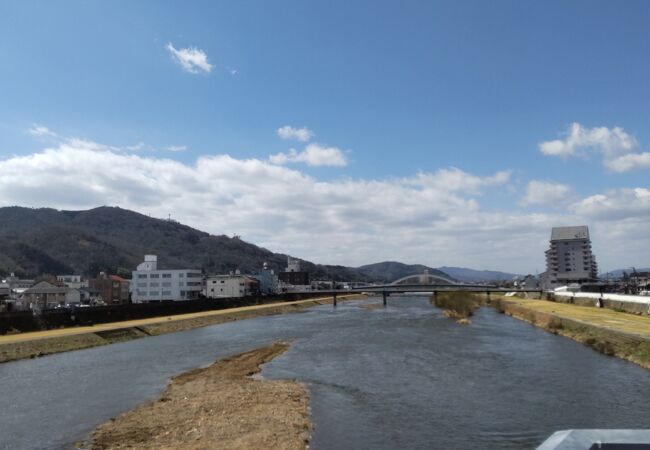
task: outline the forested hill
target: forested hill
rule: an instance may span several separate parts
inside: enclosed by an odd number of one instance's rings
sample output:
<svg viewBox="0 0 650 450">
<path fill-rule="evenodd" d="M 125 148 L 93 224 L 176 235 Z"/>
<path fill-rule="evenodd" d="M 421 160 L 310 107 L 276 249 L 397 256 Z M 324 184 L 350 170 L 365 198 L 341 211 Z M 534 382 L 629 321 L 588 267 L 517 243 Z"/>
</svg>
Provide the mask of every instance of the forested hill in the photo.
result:
<svg viewBox="0 0 650 450">
<path fill-rule="evenodd" d="M 158 254 L 159 266 L 165 268 L 201 268 L 210 273 L 226 273 L 231 270 L 239 269 L 243 272 L 252 272 L 261 268 L 264 262 L 277 271 L 286 267 L 286 255 L 272 252 L 236 238 L 211 235 L 174 221 L 156 219 L 128 210 L 112 207 L 101 207 L 84 211 L 59 211 L 52 209 L 34 209 L 19 207 L 0 207 L 0 276 L 12 272 L 24 277 L 31 277 L 43 274 L 75 273 L 91 276 L 103 271 L 129 276 L 131 272 L 146 254 Z M 303 268 L 312 273 L 312 277 L 342 280 L 369 281 L 369 277 L 355 269 L 341 266 L 327 266 L 317 265 L 304 261 Z"/>
</svg>

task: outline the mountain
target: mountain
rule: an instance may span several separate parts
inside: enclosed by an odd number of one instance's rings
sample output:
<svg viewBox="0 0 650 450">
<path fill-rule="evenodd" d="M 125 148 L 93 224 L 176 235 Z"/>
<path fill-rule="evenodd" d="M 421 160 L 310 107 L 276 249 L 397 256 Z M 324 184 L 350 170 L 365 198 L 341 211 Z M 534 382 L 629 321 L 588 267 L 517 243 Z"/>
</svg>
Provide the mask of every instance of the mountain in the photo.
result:
<svg viewBox="0 0 650 450">
<path fill-rule="evenodd" d="M 440 270 L 421 265 L 409 265 L 398 262 L 388 261 L 358 267 L 357 270 L 363 274 L 376 281 L 390 283 L 406 276 L 411 275 L 422 274 L 426 269 L 430 275 L 436 275 L 453 280 L 455 278 Z"/>
<path fill-rule="evenodd" d="M 128 276 L 143 259 L 144 254 L 156 254 L 161 268 L 201 268 L 210 273 L 224 273 L 237 269 L 249 273 L 259 269 L 265 261 L 275 271 L 283 270 L 286 265 L 287 256 L 254 245 L 237 238 L 211 235 L 174 221 L 156 219 L 125 209 L 110 207 L 101 207 L 84 211 L 59 211 L 47 208 L 35 209 L 16 207 L 0 207 L 0 275 L 15 272 L 17 276 L 32 277 L 45 273 L 54 274 L 74 273 L 93 276 L 102 271 Z M 356 281 L 372 281 L 369 277 L 355 269 L 342 266 L 325 266 L 302 261 L 303 269 L 311 273 L 312 278 L 321 278 Z"/>
<path fill-rule="evenodd" d="M 508 281 L 513 279 L 513 278 L 521 275 L 497 271 L 483 270 L 477 270 L 466 268 L 444 266 L 437 269 L 444 272 L 461 281 L 466 282 L 497 281 Z"/>
</svg>

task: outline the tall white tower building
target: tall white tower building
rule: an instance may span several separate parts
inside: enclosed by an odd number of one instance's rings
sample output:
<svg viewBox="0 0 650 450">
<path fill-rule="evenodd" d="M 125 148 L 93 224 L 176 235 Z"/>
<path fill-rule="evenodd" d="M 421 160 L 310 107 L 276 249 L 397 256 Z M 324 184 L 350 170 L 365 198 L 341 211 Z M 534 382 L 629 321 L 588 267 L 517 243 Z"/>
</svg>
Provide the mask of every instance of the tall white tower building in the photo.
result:
<svg viewBox="0 0 650 450">
<path fill-rule="evenodd" d="M 592 252 L 588 226 L 571 226 L 569 227 L 554 227 L 551 234 L 550 247 L 546 252 L 546 263 L 547 267 L 546 278 L 551 287 L 573 283 L 582 283 L 596 281 L 598 272 L 595 256 Z"/>
</svg>

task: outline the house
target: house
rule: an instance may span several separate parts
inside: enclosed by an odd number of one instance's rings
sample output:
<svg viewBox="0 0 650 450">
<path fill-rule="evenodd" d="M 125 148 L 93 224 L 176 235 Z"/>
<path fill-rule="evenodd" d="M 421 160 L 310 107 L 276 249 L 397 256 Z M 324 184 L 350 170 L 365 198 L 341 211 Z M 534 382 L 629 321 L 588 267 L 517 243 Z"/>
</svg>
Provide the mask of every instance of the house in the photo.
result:
<svg viewBox="0 0 650 450">
<path fill-rule="evenodd" d="M 203 275 L 200 270 L 190 269 L 158 269 L 156 255 L 145 255 L 145 261 L 138 265 L 136 270 L 132 272 L 132 278 L 130 286 L 131 298 L 133 303 L 142 303 L 162 301 L 181 301 L 198 299 L 203 287 Z"/>
<path fill-rule="evenodd" d="M 258 280 L 250 276 L 244 275 L 237 273 L 233 273 L 226 275 L 219 275 L 209 276 L 206 278 L 205 287 L 203 293 L 206 297 L 214 299 L 217 298 L 222 298 L 245 297 L 259 294 L 260 290 L 260 284 Z"/>
<path fill-rule="evenodd" d="M 56 286 L 46 281 L 42 281 L 24 291 L 19 299 L 24 309 L 48 309 L 63 305 L 77 305 L 81 303 L 81 293 L 78 289 Z"/>
<path fill-rule="evenodd" d="M 96 278 L 88 280 L 88 288 L 90 293 L 97 293 L 99 298 L 107 305 L 116 305 L 129 303 L 130 299 L 130 281 L 116 275 L 109 275 L 102 271 Z"/>
</svg>

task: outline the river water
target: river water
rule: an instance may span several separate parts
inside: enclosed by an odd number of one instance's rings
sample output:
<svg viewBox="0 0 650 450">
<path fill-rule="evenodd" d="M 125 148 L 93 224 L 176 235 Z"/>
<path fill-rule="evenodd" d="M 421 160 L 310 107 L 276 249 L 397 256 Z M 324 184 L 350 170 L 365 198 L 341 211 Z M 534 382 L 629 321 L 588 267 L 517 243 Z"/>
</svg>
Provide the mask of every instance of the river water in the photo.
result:
<svg viewBox="0 0 650 450">
<path fill-rule="evenodd" d="M 343 302 L 335 309 L 330 306 L 316 307 L 300 313 L 250 319 L 118 344 L 0 365 L 0 449 L 48 449 L 71 448 L 98 424 L 149 399 L 157 397 L 172 375 L 210 363 L 220 358 L 268 344 L 278 339 L 294 339 L 292 349 L 265 366 L 262 375 L 268 378 L 295 378 L 308 384 L 311 393 L 312 415 L 315 426 L 312 449 L 463 449 L 475 447 L 502 449 L 534 448 L 555 430 L 574 428 L 647 428 L 650 415 L 650 372 L 622 360 L 604 356 L 584 346 L 485 308 L 477 312 L 471 326 L 461 326 L 446 318 L 423 297 L 389 297 L 389 307 L 371 310 L 361 307 L 362 302 Z"/>
</svg>

